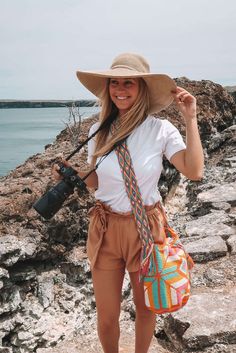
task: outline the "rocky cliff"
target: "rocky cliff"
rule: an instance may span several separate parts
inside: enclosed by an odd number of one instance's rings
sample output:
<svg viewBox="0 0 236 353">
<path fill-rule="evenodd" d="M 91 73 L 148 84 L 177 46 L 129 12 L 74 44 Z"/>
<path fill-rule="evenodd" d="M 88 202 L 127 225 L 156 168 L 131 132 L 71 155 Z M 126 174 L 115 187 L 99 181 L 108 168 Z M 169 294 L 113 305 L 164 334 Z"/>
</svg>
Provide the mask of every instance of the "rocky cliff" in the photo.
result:
<svg viewBox="0 0 236 353">
<path fill-rule="evenodd" d="M 236 102 L 236 86 L 227 86 L 225 87 L 224 87 L 233 97 Z"/>
<path fill-rule="evenodd" d="M 88 221 L 87 212 L 94 202 L 93 195 L 82 197 L 75 192 L 52 220 L 44 221 L 32 208 L 33 202 L 41 196 L 44 191 L 54 184 L 50 179 L 51 167 L 57 154 L 63 152 L 66 156 L 72 149 L 70 130 L 63 130 L 52 145 L 46 146 L 45 153 L 33 156 L 0 181 L 0 353 L 17 353 L 102 352 L 96 336 L 96 314 L 90 273 L 85 251 Z M 205 175 L 201 182 L 192 182 L 180 175 L 166 162 L 159 186 L 172 224 L 178 230 L 183 242 L 195 261 L 195 266 L 192 273 L 192 296 L 187 305 L 176 314 L 157 316 L 157 324 L 151 352 L 169 353 L 167 352 L 230 353 L 236 352 L 236 325 L 235 321 L 236 301 L 236 238 L 235 225 L 236 183 L 235 179 L 236 163 L 236 128 L 235 124 L 236 106 L 233 99 L 228 92 L 219 85 L 209 81 L 190 81 L 185 78 L 179 78 L 177 84 L 186 88 L 196 96 L 198 101 L 198 121 L 206 159 Z M 123 352 L 133 352 L 134 310 L 129 282 L 127 277 L 124 282 L 121 322 L 122 336 L 121 341 Z M 171 106 L 160 115 L 167 117 L 183 132 L 183 123 L 175 107 Z M 73 158 L 74 164 L 86 169 L 86 148 Z M 83 121 L 80 140 L 84 140 L 94 118 Z"/>
</svg>

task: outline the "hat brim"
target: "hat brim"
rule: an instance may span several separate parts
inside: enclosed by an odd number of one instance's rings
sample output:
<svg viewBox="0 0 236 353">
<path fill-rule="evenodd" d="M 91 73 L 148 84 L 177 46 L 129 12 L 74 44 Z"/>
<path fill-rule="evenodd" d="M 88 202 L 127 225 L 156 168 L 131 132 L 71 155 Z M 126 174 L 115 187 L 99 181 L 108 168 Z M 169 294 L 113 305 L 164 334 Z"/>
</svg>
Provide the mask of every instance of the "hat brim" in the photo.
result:
<svg viewBox="0 0 236 353">
<path fill-rule="evenodd" d="M 146 82 L 148 89 L 149 94 L 150 106 L 149 113 L 153 113 L 158 112 L 168 107 L 172 103 L 173 99 L 173 93 L 176 89 L 176 85 L 175 81 L 166 74 L 144 73 L 124 68 L 118 68 L 114 69 L 105 71 L 80 71 L 80 70 L 76 72 L 77 77 L 82 84 L 93 94 L 100 99 L 102 98 L 102 94 L 107 81 L 107 79 L 114 77 L 121 78 L 142 78 Z"/>
</svg>

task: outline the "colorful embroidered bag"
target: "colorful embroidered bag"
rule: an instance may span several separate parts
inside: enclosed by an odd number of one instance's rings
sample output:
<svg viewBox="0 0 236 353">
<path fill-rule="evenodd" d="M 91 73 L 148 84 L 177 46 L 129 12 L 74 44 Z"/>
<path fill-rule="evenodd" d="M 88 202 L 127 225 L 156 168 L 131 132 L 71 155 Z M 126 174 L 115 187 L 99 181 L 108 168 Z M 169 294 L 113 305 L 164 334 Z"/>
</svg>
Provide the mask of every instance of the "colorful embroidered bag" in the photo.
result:
<svg viewBox="0 0 236 353">
<path fill-rule="evenodd" d="M 164 221 L 165 239 L 164 244 L 155 243 L 150 229 L 148 220 L 134 170 L 131 157 L 127 145 L 126 140 L 116 147 L 116 152 L 125 184 L 127 194 L 130 200 L 139 235 L 142 242 L 140 277 L 144 284 L 145 302 L 148 309 L 158 314 L 176 311 L 186 304 L 190 296 L 190 271 L 193 266 L 193 261 L 190 256 L 186 253 L 180 241 L 178 236 L 175 232 L 168 224 L 164 209 L 161 207 Z"/>
<path fill-rule="evenodd" d="M 154 244 L 151 255 L 150 254 L 149 264 L 147 272 L 143 277 L 146 306 L 157 314 L 176 311 L 186 304 L 190 296 L 190 270 L 193 266 L 193 262 L 190 256 L 185 251 L 180 241 L 178 236 L 173 229 L 167 226 L 166 231 L 166 238 L 164 244 Z"/>
</svg>

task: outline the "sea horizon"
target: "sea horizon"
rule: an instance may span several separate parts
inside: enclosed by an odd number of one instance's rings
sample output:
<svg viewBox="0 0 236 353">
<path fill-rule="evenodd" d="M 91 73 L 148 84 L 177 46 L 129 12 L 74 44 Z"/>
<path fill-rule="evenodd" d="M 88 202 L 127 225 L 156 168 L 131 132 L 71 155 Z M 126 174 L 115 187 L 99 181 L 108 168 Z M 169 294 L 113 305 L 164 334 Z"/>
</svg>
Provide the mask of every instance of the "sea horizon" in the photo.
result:
<svg viewBox="0 0 236 353">
<path fill-rule="evenodd" d="M 52 108 L 63 107 L 69 107 L 73 106 L 80 107 L 91 107 L 96 106 L 98 105 L 98 101 L 94 99 L 79 99 L 75 100 L 69 99 L 71 100 L 63 99 L 61 100 L 55 99 L 5 99 L 0 99 L 0 109 L 22 108 L 49 108 L 54 107 Z"/>
<path fill-rule="evenodd" d="M 69 109 L 66 107 L 52 107 L 48 108 L 12 108 L 0 109 L 0 178 L 6 176 L 10 171 L 14 170 L 17 166 L 21 165 L 30 157 L 38 153 L 43 153 L 45 149 L 45 146 L 53 142 L 58 134 L 67 126 L 69 119 Z M 83 120 L 95 113 L 100 109 L 97 107 L 80 107 L 79 111 Z"/>
</svg>

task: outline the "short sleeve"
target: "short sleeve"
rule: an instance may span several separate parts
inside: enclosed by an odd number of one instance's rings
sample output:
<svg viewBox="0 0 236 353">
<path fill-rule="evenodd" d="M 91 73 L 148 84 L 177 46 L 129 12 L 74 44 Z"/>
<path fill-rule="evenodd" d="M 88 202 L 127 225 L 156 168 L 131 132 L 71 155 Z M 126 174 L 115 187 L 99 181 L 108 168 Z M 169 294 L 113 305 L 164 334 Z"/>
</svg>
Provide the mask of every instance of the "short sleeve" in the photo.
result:
<svg viewBox="0 0 236 353">
<path fill-rule="evenodd" d="M 87 163 L 90 164 L 92 160 L 92 156 L 94 152 L 95 148 L 95 137 L 92 138 L 92 139 L 88 141 L 88 152 Z M 96 122 L 96 123 L 92 125 L 89 131 L 88 137 L 90 137 L 98 128 L 100 123 L 98 122 Z"/>
<path fill-rule="evenodd" d="M 171 158 L 175 153 L 180 151 L 186 149 L 186 144 L 185 144 L 181 135 L 179 131 L 172 123 L 167 120 L 165 120 L 165 136 L 166 136 L 164 148 L 164 154 L 169 161 L 170 161 Z"/>
</svg>

